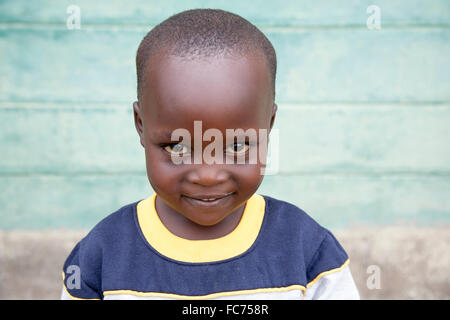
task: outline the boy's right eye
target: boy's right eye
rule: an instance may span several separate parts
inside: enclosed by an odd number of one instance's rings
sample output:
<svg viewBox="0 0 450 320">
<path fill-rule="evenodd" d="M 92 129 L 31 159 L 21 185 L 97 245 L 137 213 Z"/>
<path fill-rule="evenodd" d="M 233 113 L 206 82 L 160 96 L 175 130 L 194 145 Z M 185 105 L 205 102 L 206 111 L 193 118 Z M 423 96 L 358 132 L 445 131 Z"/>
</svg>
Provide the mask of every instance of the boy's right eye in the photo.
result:
<svg viewBox="0 0 450 320">
<path fill-rule="evenodd" d="M 173 144 L 168 144 L 164 146 L 164 150 L 170 153 L 171 154 L 178 155 L 182 155 L 188 152 L 188 147 L 180 143 L 171 143 Z"/>
</svg>

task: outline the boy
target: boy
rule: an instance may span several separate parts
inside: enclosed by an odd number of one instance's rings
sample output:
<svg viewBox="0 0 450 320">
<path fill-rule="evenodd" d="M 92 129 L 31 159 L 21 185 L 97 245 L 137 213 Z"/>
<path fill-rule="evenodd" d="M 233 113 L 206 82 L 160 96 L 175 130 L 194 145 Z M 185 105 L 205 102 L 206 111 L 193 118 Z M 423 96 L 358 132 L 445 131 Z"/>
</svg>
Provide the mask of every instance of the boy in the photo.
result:
<svg viewBox="0 0 450 320">
<path fill-rule="evenodd" d="M 273 125 L 277 108 L 275 95 L 276 54 L 270 42 L 257 28 L 241 17 L 221 10 L 195 9 L 174 15 L 150 31 L 140 44 L 137 54 L 138 101 L 133 104 L 135 125 L 145 152 L 148 179 L 155 192 L 150 198 L 127 205 L 104 219 L 72 250 L 63 267 L 64 286 L 61 298 L 96 299 L 210 299 L 358 299 L 359 295 L 350 272 L 346 253 L 330 232 L 320 226 L 300 209 L 288 203 L 255 193 L 263 179 L 265 152 L 259 153 L 259 161 L 253 161 L 251 150 L 267 147 L 267 136 Z M 204 157 L 214 135 L 213 161 Z M 255 129 L 263 133 L 258 139 L 241 133 Z M 230 129 L 234 136 L 229 141 Z M 174 132 L 185 133 L 177 136 Z"/>
</svg>

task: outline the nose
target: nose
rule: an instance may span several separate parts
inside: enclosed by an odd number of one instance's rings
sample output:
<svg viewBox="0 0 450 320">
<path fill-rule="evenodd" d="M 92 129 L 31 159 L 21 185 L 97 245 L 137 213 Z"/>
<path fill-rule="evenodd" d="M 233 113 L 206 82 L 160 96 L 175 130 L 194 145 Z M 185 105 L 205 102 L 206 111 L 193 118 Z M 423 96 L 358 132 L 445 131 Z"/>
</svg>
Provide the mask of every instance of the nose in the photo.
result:
<svg viewBox="0 0 450 320">
<path fill-rule="evenodd" d="M 229 174 L 222 166 L 218 165 L 212 165 L 204 164 L 202 165 L 193 165 L 191 170 L 187 173 L 187 179 L 190 183 L 199 185 L 207 187 L 219 184 L 226 182 L 229 178 Z"/>
</svg>

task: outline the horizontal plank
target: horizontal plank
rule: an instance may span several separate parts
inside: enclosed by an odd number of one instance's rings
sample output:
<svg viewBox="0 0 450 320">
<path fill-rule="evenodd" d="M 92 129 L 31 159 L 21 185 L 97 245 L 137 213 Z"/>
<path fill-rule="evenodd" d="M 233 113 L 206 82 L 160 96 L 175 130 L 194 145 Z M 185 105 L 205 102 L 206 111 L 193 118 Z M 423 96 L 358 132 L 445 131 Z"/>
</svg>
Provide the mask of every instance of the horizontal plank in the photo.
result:
<svg viewBox="0 0 450 320">
<path fill-rule="evenodd" d="M 355 177 L 323 176 L 319 177 L 267 176 L 257 193 L 270 196 L 293 203 L 302 209 L 324 226 L 332 229 L 360 225 L 370 226 L 400 224 L 425 226 L 443 224 L 450 222 L 450 200 L 448 196 L 450 189 L 449 177 Z M 145 175 L 125 175 L 53 176 L 49 175 L 13 177 L 1 177 L 0 182 L 0 201 L 2 208 L 0 215 L 0 229 L 53 229 L 57 228 L 90 229 L 103 218 L 126 204 L 140 200 L 153 193 Z"/>
<path fill-rule="evenodd" d="M 0 113 L 3 125 L 0 140 L 2 148 L 1 171 L 12 173 L 33 173 L 46 172 L 54 173 L 83 171 L 88 172 L 138 171 L 145 172 L 145 161 L 144 150 L 139 142 L 139 138 L 134 126 L 133 116 L 130 104 L 128 111 L 125 106 L 123 110 L 72 111 L 52 110 L 0 109 Z"/>
<path fill-rule="evenodd" d="M 279 144 L 275 144 L 275 130 L 271 142 L 271 149 L 279 158 L 278 173 L 283 175 L 335 173 L 346 174 L 386 174 L 395 173 L 450 174 L 450 147 L 448 140 L 450 133 L 450 105 L 426 105 L 422 106 L 396 105 L 290 105 L 280 104 L 274 126 L 279 138 Z M 63 105 L 59 108 L 19 107 L 12 103 L 0 109 L 2 158 L 0 156 L 0 174 L 24 174 L 47 173 L 53 174 L 102 173 L 113 174 L 119 172 L 145 173 L 145 157 L 135 129 L 131 105 L 111 107 L 100 105 L 96 108 L 82 107 L 78 108 L 74 105 Z"/>
<path fill-rule="evenodd" d="M 338 29 L 339 30 L 297 31 L 288 32 L 270 31 L 266 33 L 277 50 L 278 60 L 276 98 L 279 103 L 318 102 L 425 102 L 450 101 L 450 59 L 450 29 L 386 30 L 375 31 Z M 0 101 L 59 102 L 63 101 L 131 103 L 136 97 L 135 54 L 139 43 L 146 32 L 131 30 L 14 30 L 0 28 Z"/>
<path fill-rule="evenodd" d="M 367 177 L 363 176 L 347 177 L 324 175 L 320 177 L 296 176 L 267 176 L 258 192 L 264 194 L 293 203 L 304 210 L 317 221 L 325 226 L 333 229 L 362 225 L 369 226 L 395 224 L 402 225 L 419 225 L 448 224 L 450 220 L 450 199 L 448 195 L 450 191 L 450 180 L 446 177 L 415 177 L 393 176 Z"/>
<path fill-rule="evenodd" d="M 11 177 L 1 177 L 0 182 L 0 202 L 4 207 L 0 214 L 0 229 L 23 229 L 72 228 L 91 228 L 100 220 L 124 205 L 144 198 L 153 191 L 148 183 L 145 175 L 104 176 L 94 175 L 77 177 L 45 176 Z"/>
<path fill-rule="evenodd" d="M 136 97 L 135 55 L 138 45 L 144 34 L 135 31 L 125 32 L 86 32 L 47 30 L 0 30 L 0 49 L 1 55 L 0 74 L 0 100 L 7 101 L 95 101 L 101 101 L 105 102 L 116 101 L 128 102 Z"/>
<path fill-rule="evenodd" d="M 322 25 L 358 25 L 365 26 L 368 15 L 366 9 L 375 2 L 368 0 L 360 0 L 344 1 L 332 0 L 324 2 L 309 0 L 302 1 L 286 0 L 282 2 L 258 0 L 253 2 L 218 0 L 214 1 L 194 0 L 179 1 L 175 0 L 166 0 L 163 4 L 159 2 L 140 0 L 132 0 L 126 1 L 114 0 L 107 3 L 100 1 L 79 0 L 75 2 L 67 0 L 55 2 L 50 0 L 31 1 L 21 0 L 0 2 L 0 21 L 7 22 L 42 23 L 65 24 L 68 16 L 66 10 L 69 5 L 76 4 L 81 10 L 81 24 L 95 24 L 142 25 L 157 24 L 171 15 L 187 9 L 212 7 L 230 11 L 240 15 L 256 24 L 265 25 L 301 26 Z M 378 0 L 375 4 L 380 7 L 382 25 L 422 25 L 449 24 L 450 6 L 447 0 L 429 0 L 426 4 L 418 0 Z"/>
<path fill-rule="evenodd" d="M 410 106 L 406 105 L 348 106 L 305 106 L 301 108 L 283 110 L 283 105 L 280 105 L 280 116 L 276 121 L 276 126 L 279 130 L 279 154 L 280 172 L 302 173 L 315 172 L 379 172 L 429 172 L 450 171 L 450 145 L 447 140 L 450 135 L 450 106 Z"/>
<path fill-rule="evenodd" d="M 279 61 L 277 89 L 277 99 L 281 102 L 331 102 L 335 101 L 348 102 L 400 102 L 423 101 L 450 101 L 450 60 L 445 58 L 450 55 L 450 28 L 439 30 L 383 30 L 379 31 L 359 30 L 336 30 L 320 32 L 306 32 L 269 34 L 278 54 Z"/>
</svg>

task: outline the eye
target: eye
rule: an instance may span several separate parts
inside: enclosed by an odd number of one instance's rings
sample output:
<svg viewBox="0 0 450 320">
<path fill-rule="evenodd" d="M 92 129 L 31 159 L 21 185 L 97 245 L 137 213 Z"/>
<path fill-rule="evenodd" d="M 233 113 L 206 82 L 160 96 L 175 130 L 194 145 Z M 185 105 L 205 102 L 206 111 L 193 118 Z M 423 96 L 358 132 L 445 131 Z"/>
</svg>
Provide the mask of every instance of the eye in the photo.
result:
<svg viewBox="0 0 450 320">
<path fill-rule="evenodd" d="M 250 147 L 248 143 L 234 143 L 227 147 L 226 152 L 234 154 L 242 154 L 248 151 Z"/>
<path fill-rule="evenodd" d="M 173 144 L 168 144 L 164 146 L 164 150 L 172 154 L 177 155 L 182 155 L 188 152 L 188 148 L 184 145 L 180 143 L 171 143 Z"/>
</svg>

